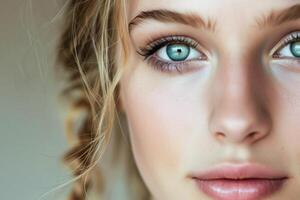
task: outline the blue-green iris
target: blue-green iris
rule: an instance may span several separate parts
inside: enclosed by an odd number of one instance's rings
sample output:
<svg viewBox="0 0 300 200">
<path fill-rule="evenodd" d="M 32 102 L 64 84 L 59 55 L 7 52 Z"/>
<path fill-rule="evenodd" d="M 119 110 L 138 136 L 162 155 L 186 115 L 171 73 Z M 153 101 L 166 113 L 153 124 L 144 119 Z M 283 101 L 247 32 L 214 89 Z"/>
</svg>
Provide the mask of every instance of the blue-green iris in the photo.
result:
<svg viewBox="0 0 300 200">
<path fill-rule="evenodd" d="M 296 41 L 296 42 L 291 43 L 290 48 L 291 53 L 292 51 L 293 56 L 298 57 L 300 57 L 300 41 Z"/>
<path fill-rule="evenodd" d="M 169 44 L 167 47 L 167 54 L 170 59 L 174 61 L 182 61 L 186 59 L 189 55 L 190 49 L 187 45 L 183 44 Z"/>
</svg>

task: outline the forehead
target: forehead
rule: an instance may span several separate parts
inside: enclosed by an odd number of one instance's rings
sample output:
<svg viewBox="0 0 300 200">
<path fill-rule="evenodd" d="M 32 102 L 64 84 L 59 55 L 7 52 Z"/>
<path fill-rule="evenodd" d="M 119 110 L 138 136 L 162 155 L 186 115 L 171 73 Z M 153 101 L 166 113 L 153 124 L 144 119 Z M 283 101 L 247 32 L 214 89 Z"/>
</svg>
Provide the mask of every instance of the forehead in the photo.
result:
<svg viewBox="0 0 300 200">
<path fill-rule="evenodd" d="M 226 41 L 221 41 L 213 40 L 218 43 L 221 42 L 224 44 L 236 45 L 237 43 L 232 41 L 252 41 L 248 38 L 255 38 L 252 36 L 258 36 L 263 34 L 265 30 L 270 31 L 269 27 L 280 27 L 279 25 L 296 20 L 300 20 L 300 0 L 221 0 L 136 0 L 129 0 L 127 16 L 129 20 L 128 27 L 130 35 L 136 35 L 155 31 L 157 32 L 163 30 L 167 22 L 181 21 L 193 28 L 193 32 L 196 33 L 195 30 L 200 31 L 204 31 L 208 30 L 212 33 L 216 33 L 218 37 L 214 37 L 220 39 L 226 37 Z M 183 20 L 178 20 L 178 14 L 182 16 L 183 13 L 187 14 L 191 14 L 197 18 L 188 18 L 184 15 Z M 148 19 L 155 19 L 156 22 L 166 22 L 159 25 L 152 23 L 145 25 Z M 190 23 L 194 21 L 197 22 L 201 21 L 202 25 Z M 165 10 L 166 12 L 156 14 L 160 10 Z M 170 11 L 177 14 L 170 14 Z M 146 12 L 146 17 L 142 14 Z M 155 25 L 156 29 L 152 30 Z M 150 12 L 155 11 L 155 14 Z M 244 44 L 238 44 L 242 46 Z"/>
<path fill-rule="evenodd" d="M 241 21 L 244 23 L 248 21 L 253 21 L 253 18 L 259 18 L 270 13 L 270 12 L 283 9 L 295 4 L 300 3 L 300 0 L 234 0 L 150 0 L 129 0 L 128 9 L 127 15 L 128 19 L 132 19 L 136 16 L 142 11 L 149 10 L 161 9 L 165 9 L 172 10 L 180 12 L 191 12 L 199 14 L 201 17 L 213 19 L 220 22 L 224 24 L 228 21 Z"/>
</svg>

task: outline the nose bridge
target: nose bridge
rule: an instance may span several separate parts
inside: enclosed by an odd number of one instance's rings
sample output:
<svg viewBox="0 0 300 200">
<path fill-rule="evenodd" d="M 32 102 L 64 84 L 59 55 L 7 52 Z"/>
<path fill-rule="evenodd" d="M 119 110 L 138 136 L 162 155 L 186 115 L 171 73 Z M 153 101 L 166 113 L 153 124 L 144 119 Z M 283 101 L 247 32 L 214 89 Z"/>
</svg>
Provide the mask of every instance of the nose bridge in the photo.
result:
<svg viewBox="0 0 300 200">
<path fill-rule="evenodd" d="M 244 110 L 253 111 L 249 106 L 253 107 L 257 103 L 258 97 L 254 95 L 259 91 L 254 91 L 255 85 L 259 84 L 257 79 L 253 76 L 254 70 L 251 70 L 250 67 L 245 66 L 243 63 L 233 62 L 227 64 L 225 64 L 221 67 L 216 79 L 219 91 L 216 97 L 217 102 L 227 106 L 222 108 L 228 108 L 233 111 L 230 112 L 232 116 L 235 113 L 234 110 L 239 110 L 237 114 L 241 114 L 241 107 Z M 240 108 L 232 110 L 233 108 L 237 108 L 240 107 Z"/>
<path fill-rule="evenodd" d="M 262 91 L 256 91 L 260 88 L 258 84 L 264 84 L 259 81 L 257 70 L 254 70 L 253 66 L 249 66 L 240 62 L 227 62 L 218 68 L 211 92 L 213 105 L 210 120 L 210 130 L 219 141 L 226 142 L 232 142 L 239 143 L 243 142 L 252 143 L 267 135 L 270 128 L 270 120 L 261 98 Z M 230 61 L 231 59 L 226 59 Z"/>
</svg>

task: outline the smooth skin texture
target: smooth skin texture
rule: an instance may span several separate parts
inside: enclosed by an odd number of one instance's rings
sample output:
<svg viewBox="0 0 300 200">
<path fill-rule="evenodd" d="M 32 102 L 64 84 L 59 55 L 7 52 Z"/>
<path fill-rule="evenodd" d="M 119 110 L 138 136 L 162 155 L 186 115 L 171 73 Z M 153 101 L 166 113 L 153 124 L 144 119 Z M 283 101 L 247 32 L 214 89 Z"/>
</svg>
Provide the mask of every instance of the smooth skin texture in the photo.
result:
<svg viewBox="0 0 300 200">
<path fill-rule="evenodd" d="M 182 13 L 192 12 L 205 20 L 216 21 L 205 28 L 199 22 L 192 26 L 186 24 L 148 19 L 134 25 L 130 33 L 130 54 L 126 65 L 118 58 L 118 65 L 125 68 L 125 72 L 120 83 L 122 108 L 127 117 L 133 154 L 140 173 L 155 200 L 205 200 L 210 198 L 198 190 L 194 181 L 187 177 L 190 173 L 204 170 L 222 163 L 259 163 L 287 173 L 290 177 L 281 191 L 266 198 L 272 200 L 298 200 L 300 195 L 300 61 L 292 58 L 275 59 L 272 55 L 281 40 L 293 32 L 300 31 L 300 18 L 278 23 L 261 23 L 262 16 L 268 16 L 271 12 L 278 13 L 296 4 L 300 4 L 300 0 L 257 0 L 253 1 L 239 0 L 133 0 L 128 3 L 127 18 L 132 21 L 141 11 L 165 9 Z M 153 39 L 174 35 L 183 35 L 194 40 L 199 44 L 194 51 L 207 55 L 207 60 L 186 60 L 182 66 L 192 66 L 192 70 L 186 70 L 182 73 L 161 71 L 153 67 L 154 62 L 149 62 L 136 52 L 145 46 Z"/>
</svg>

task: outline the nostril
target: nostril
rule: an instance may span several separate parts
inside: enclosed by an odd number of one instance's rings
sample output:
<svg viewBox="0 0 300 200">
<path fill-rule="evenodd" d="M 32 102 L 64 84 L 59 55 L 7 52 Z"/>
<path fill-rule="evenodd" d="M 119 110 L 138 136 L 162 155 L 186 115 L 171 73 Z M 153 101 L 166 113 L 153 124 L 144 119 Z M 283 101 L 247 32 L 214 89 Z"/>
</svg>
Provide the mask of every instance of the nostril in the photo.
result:
<svg viewBox="0 0 300 200">
<path fill-rule="evenodd" d="M 254 138 L 256 133 L 257 132 L 253 132 L 251 133 L 250 133 L 248 137 L 250 138 Z"/>
<path fill-rule="evenodd" d="M 248 133 L 246 137 L 245 136 L 243 141 L 253 141 L 260 137 L 259 135 L 261 134 L 257 131 L 253 131 L 253 132 Z M 230 139 L 226 137 L 230 137 L 231 136 L 227 136 L 226 133 L 222 132 L 218 131 L 220 132 L 215 132 L 215 137 L 218 141 L 223 142 L 226 140 Z"/>
<path fill-rule="evenodd" d="M 237 104 L 237 106 L 233 108 L 232 102 L 228 100 L 227 102 L 221 102 L 225 105 L 218 104 L 217 107 L 213 107 L 212 111 L 210 115 L 208 124 L 209 128 L 209 132 L 211 133 L 213 138 L 219 142 L 240 143 L 254 143 L 264 138 L 268 135 L 272 127 L 272 123 L 270 113 L 265 110 L 266 109 L 259 104 L 257 105 L 245 105 L 245 103 L 241 104 Z"/>
<path fill-rule="evenodd" d="M 248 133 L 250 134 L 248 136 L 249 140 L 251 140 L 251 141 L 256 139 L 257 135 L 259 135 L 259 133 L 255 131 L 255 132 Z"/>
<path fill-rule="evenodd" d="M 216 135 L 217 140 L 223 141 L 225 137 L 225 134 L 221 132 L 217 132 Z"/>
</svg>

